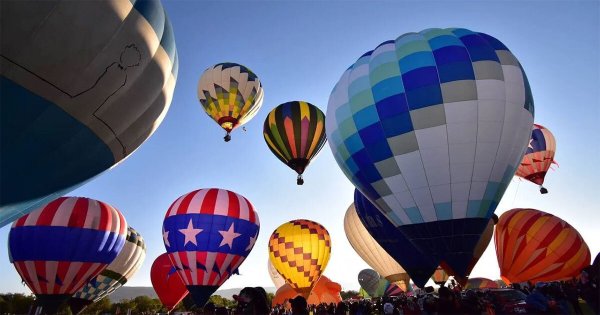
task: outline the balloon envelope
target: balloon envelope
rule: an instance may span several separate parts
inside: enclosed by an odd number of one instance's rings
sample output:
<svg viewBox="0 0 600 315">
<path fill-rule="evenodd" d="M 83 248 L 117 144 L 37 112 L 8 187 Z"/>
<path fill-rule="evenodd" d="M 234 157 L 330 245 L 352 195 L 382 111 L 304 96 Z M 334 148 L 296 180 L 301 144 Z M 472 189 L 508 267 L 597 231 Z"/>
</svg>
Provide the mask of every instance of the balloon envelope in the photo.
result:
<svg viewBox="0 0 600 315">
<path fill-rule="evenodd" d="M 127 230 L 126 240 L 123 248 L 118 255 L 103 271 L 75 293 L 69 300 L 69 305 L 73 314 L 78 314 L 87 306 L 109 295 L 122 286 L 138 271 L 145 259 L 146 255 L 146 246 L 143 238 L 136 230 L 129 226 Z"/>
<path fill-rule="evenodd" d="M 404 268 L 416 284 L 420 287 L 424 287 L 426 283 L 433 273 L 437 266 L 433 260 L 427 255 L 417 248 L 365 197 L 357 190 L 355 190 L 354 197 L 355 210 L 363 225 L 377 242 L 383 248 Z"/>
<path fill-rule="evenodd" d="M 285 280 L 279 273 L 273 265 L 271 261 L 269 259 L 268 261 L 268 269 L 270 277 L 275 286 L 276 289 L 278 289 L 286 283 Z"/>
<path fill-rule="evenodd" d="M 353 248 L 362 259 L 381 276 L 392 282 L 400 280 L 402 276 L 407 273 L 377 242 L 369 233 L 367 229 L 361 221 L 353 203 L 347 210 L 344 219 L 344 229 L 349 242 Z"/>
<path fill-rule="evenodd" d="M 326 118 L 326 129 L 330 147 L 338 164 L 350 181 L 371 201 L 419 248 L 435 260 L 437 265 L 444 263 L 458 275 L 465 276 L 474 248 L 518 166 L 526 147 L 533 121 L 533 101 L 527 79 L 517 59 L 500 41 L 486 34 L 458 28 L 432 29 L 403 35 L 394 40 L 384 42 L 371 51 L 367 52 L 345 71 L 330 95 Z"/>
<path fill-rule="evenodd" d="M 308 297 L 307 302 L 310 305 L 318 305 L 322 303 L 328 304 L 332 303 L 336 304 L 342 301 L 340 293 L 342 288 L 340 284 L 332 281 L 323 274 L 319 279 Z M 272 300 L 272 306 L 281 305 L 285 305 L 288 300 L 294 298 L 301 294 L 292 288 L 292 286 L 286 283 L 277 290 Z"/>
<path fill-rule="evenodd" d="M 117 256 L 124 246 L 127 227 L 126 220 L 118 210 L 103 202 L 81 197 L 61 197 L 15 221 L 9 233 L 9 256 L 19 274 L 36 297 L 38 305 L 43 307 L 43 311 L 54 314 L 60 305 L 108 266 Z"/>
<path fill-rule="evenodd" d="M 466 285 L 464 289 L 475 289 L 498 288 L 498 284 L 494 281 L 490 279 L 478 277 L 479 278 L 472 278 L 468 279 Z"/>
<path fill-rule="evenodd" d="M 375 270 L 371 269 L 364 269 L 359 272 L 358 277 L 358 281 L 360 285 L 370 296 L 375 297 L 377 289 L 379 286 L 380 276 Z"/>
<path fill-rule="evenodd" d="M 21 216 L 70 191 L 120 162 L 139 147 L 159 126 L 169 108 L 178 72 L 178 60 L 172 28 L 160 1 L 113 1 L 54 1 L 41 5 L 35 2 L 21 1 L 3 3 L 1 12 L 2 28 L 0 87 L 2 94 L 0 110 L 0 146 L 2 150 L 0 166 L 0 227 L 5 225 Z"/>
<path fill-rule="evenodd" d="M 268 246 L 270 260 L 275 268 L 296 291 L 306 298 L 308 298 L 310 292 L 325 269 L 330 258 L 331 246 L 331 239 L 327 230 L 320 224 L 313 221 L 300 219 L 290 221 L 279 226 L 271 235 Z"/>
<path fill-rule="evenodd" d="M 301 101 L 294 101 L 283 103 L 272 110 L 265 119 L 263 127 L 263 135 L 266 143 L 271 151 L 279 160 L 298 173 L 298 185 L 302 184 L 302 175 L 312 158 L 316 156 L 326 142 L 324 115 L 320 109 L 310 103 Z"/>
<path fill-rule="evenodd" d="M 582 269 L 590 264 L 591 255 L 587 245 L 577 230 L 563 220 L 551 214 L 535 209 L 512 209 L 502 214 L 496 226 L 495 242 L 497 257 L 502 279 L 508 284 L 516 282 L 523 282 L 530 281 L 534 283 L 540 282 L 566 280 L 578 275 Z"/>
<path fill-rule="evenodd" d="M 153 287 L 163 305 L 170 311 L 174 308 L 189 294 L 185 284 L 177 273 L 176 269 L 172 264 L 167 253 L 163 253 L 155 259 L 152 265 L 150 274 Z"/>
<path fill-rule="evenodd" d="M 546 128 L 538 124 L 534 124 L 531 133 L 530 141 L 522 160 L 517 170 L 516 175 L 541 186 L 544 182 L 545 175 L 554 162 L 554 157 L 556 150 L 556 140 L 550 131 Z"/>
<path fill-rule="evenodd" d="M 262 104 L 264 94 L 261 82 L 255 74 L 245 66 L 235 63 L 219 63 L 205 70 L 200 79 L 198 85 L 198 97 L 201 104 L 207 114 L 222 128 L 227 132 L 226 141 L 230 140 L 230 132 L 234 129 L 244 124 L 249 120 L 256 115 Z"/>
<path fill-rule="evenodd" d="M 251 251 L 258 236 L 260 223 L 257 215 L 251 203 L 244 197 L 231 191 L 214 188 L 193 191 L 178 198 L 167 211 L 163 224 L 163 238 L 165 247 L 173 265 L 187 287 L 197 306 L 204 306 L 210 296 L 235 272 Z"/>
</svg>

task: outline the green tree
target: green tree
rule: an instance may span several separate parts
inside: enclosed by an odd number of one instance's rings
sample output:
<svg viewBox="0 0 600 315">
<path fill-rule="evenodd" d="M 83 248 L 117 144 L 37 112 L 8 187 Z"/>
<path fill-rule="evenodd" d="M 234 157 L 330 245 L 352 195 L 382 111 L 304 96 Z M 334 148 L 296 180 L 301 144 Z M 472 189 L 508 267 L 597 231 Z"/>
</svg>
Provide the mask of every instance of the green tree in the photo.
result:
<svg viewBox="0 0 600 315">
<path fill-rule="evenodd" d="M 112 302 L 111 304 L 109 297 L 105 297 L 100 300 L 88 306 L 83 312 L 83 314 L 97 314 L 110 313 L 112 309 Z"/>
<path fill-rule="evenodd" d="M 209 298 L 209 302 L 211 302 L 216 306 L 222 306 L 230 308 L 235 307 L 236 303 L 235 301 L 231 300 L 230 300 L 219 295 L 213 295 Z"/>
</svg>

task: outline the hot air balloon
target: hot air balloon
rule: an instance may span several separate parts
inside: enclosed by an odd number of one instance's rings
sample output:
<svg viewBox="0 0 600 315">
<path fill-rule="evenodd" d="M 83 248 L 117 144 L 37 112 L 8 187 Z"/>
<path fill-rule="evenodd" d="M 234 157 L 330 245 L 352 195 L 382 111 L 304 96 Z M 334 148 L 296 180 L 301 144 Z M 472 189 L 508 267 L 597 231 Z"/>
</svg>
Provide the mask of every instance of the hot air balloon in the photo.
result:
<svg viewBox="0 0 600 315">
<path fill-rule="evenodd" d="M 283 103 L 272 110 L 265 119 L 263 127 L 263 136 L 271 152 L 281 161 L 293 170 L 297 172 L 297 184 L 302 186 L 303 182 L 302 175 L 312 158 L 314 158 L 325 144 L 326 140 L 324 121 L 325 119 L 323 112 L 315 106 L 307 102 L 299 101 L 294 101 Z"/>
<path fill-rule="evenodd" d="M 388 285 L 385 290 L 384 295 L 389 297 L 398 296 L 402 294 L 403 292 L 407 292 L 406 291 L 402 289 L 395 283 L 388 282 Z"/>
<path fill-rule="evenodd" d="M 161 302 L 169 312 L 175 308 L 188 294 L 188 291 L 184 282 L 178 274 L 176 269 L 172 264 L 167 253 L 164 253 L 156 258 L 152 265 L 150 274 L 153 287 Z"/>
<path fill-rule="evenodd" d="M 579 274 L 581 269 L 589 265 L 591 260 L 591 255 L 587 245 L 579 233 L 565 221 L 551 214 L 535 209 L 512 209 L 502 214 L 496 226 L 495 241 L 498 262 L 502 278 L 506 284 L 529 281 L 533 283 L 569 279 Z"/>
<path fill-rule="evenodd" d="M 268 269 L 270 277 L 275 286 L 276 289 L 278 289 L 285 284 L 285 280 L 274 267 L 270 260 L 268 260 Z"/>
<path fill-rule="evenodd" d="M 319 279 L 311 292 L 306 302 L 310 305 L 318 305 L 323 303 L 328 304 L 332 303 L 336 304 L 342 301 L 340 293 L 342 288 L 340 284 L 332 281 L 326 276 L 322 275 Z M 290 285 L 286 283 L 277 290 L 272 300 L 272 306 L 285 305 L 288 300 L 294 298 L 300 294 L 293 289 Z"/>
<path fill-rule="evenodd" d="M 372 297 L 376 297 L 376 292 L 379 286 L 380 276 L 375 270 L 371 269 L 364 269 L 359 272 L 358 277 L 358 281 L 361 287 Z"/>
<path fill-rule="evenodd" d="M 391 282 L 398 282 L 399 287 L 404 287 L 403 290 L 408 292 L 410 278 L 406 272 L 377 242 L 369 233 L 367 229 L 361 221 L 353 203 L 346 212 L 344 219 L 344 229 L 349 242 L 353 248 L 366 263 L 371 267 L 380 275 Z"/>
<path fill-rule="evenodd" d="M 258 216 L 250 202 L 243 196 L 224 189 L 211 188 L 197 190 L 181 196 L 171 205 L 166 214 L 163 224 L 163 240 L 170 259 L 186 286 L 197 306 L 203 306 L 209 298 L 232 274 L 237 273 L 238 268 L 252 249 L 258 235 L 260 226 Z"/>
<path fill-rule="evenodd" d="M 532 130 L 528 146 L 524 156 L 516 172 L 516 175 L 534 183 L 540 186 L 540 192 L 545 195 L 548 191 L 543 186 L 545 175 L 553 163 L 555 163 L 554 158 L 556 150 L 556 142 L 554 137 L 548 129 L 538 124 L 534 124 Z"/>
<path fill-rule="evenodd" d="M 465 289 L 483 289 L 498 288 L 498 284 L 494 281 L 486 278 L 477 277 L 479 278 L 469 278 L 466 284 Z"/>
<path fill-rule="evenodd" d="M 79 314 L 89 305 L 100 300 L 109 295 L 122 286 L 139 270 L 146 256 L 146 247 L 143 237 L 134 229 L 128 226 L 125 245 L 119 254 L 102 272 L 74 294 L 69 300 L 69 305 L 73 314 Z"/>
<path fill-rule="evenodd" d="M 437 268 L 431 278 L 434 282 L 435 283 L 439 285 L 444 285 L 447 281 L 448 280 L 450 275 L 441 267 L 441 266 Z"/>
<path fill-rule="evenodd" d="M 277 270 L 291 287 L 304 297 L 307 298 L 315 284 L 324 271 L 329 260 L 331 249 L 331 239 L 327 230 L 320 224 L 313 221 L 302 219 L 297 219 L 285 223 L 281 225 L 274 231 L 270 237 L 268 246 L 270 261 Z"/>
<path fill-rule="evenodd" d="M 124 246 L 127 228 L 126 220 L 118 210 L 103 202 L 81 197 L 61 197 L 15 221 L 9 233 L 9 255 L 18 273 L 36 297 L 36 304 L 42 307 L 43 311 L 50 314 L 55 314 L 59 306 L 73 294 L 101 272 L 115 259 Z"/>
<path fill-rule="evenodd" d="M 385 251 L 391 255 L 406 271 L 414 282 L 420 287 L 424 287 L 426 283 L 438 266 L 428 256 L 414 246 L 380 211 L 367 199 L 357 190 L 355 190 L 354 199 L 355 209 L 358 217 L 370 234 Z"/>
<path fill-rule="evenodd" d="M 0 146 L 2 150 L 0 163 L 0 227 L 72 190 L 123 160 L 139 147 L 157 128 L 165 116 L 170 104 L 178 72 L 178 59 L 172 27 L 159 1 L 112 1 L 54 1 L 41 5 L 35 2 L 19 1 L 3 3 L 1 12 L 2 28 L 0 87 L 2 94 L 0 110 Z"/>
<path fill-rule="evenodd" d="M 473 250 L 522 159 L 533 122 L 533 100 L 527 79 L 517 59 L 500 41 L 488 35 L 464 29 L 431 29 L 403 35 L 394 40 L 384 42 L 362 56 L 346 70 L 330 95 L 326 118 L 326 129 L 331 149 L 338 164 L 348 178 L 406 237 L 439 265 L 444 265 L 456 275 L 465 276 Z"/>
<path fill-rule="evenodd" d="M 227 142 L 231 140 L 230 132 L 237 127 L 241 126 L 254 117 L 262 105 L 264 94 L 261 82 L 255 74 L 248 68 L 240 64 L 227 62 L 217 64 L 205 70 L 200 79 L 198 85 L 198 97 L 201 104 L 208 116 L 214 120 L 227 133 L 224 139 Z"/>
</svg>

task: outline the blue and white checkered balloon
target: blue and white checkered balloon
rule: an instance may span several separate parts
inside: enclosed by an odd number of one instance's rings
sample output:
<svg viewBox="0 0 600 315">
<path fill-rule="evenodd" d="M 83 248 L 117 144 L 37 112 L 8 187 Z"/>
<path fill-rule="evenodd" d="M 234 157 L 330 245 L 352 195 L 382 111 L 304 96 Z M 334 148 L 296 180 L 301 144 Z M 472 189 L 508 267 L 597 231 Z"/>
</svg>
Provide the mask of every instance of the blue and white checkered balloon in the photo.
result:
<svg viewBox="0 0 600 315">
<path fill-rule="evenodd" d="M 356 187 L 397 227 L 420 226 L 418 236 L 412 235 L 413 239 L 428 239 L 460 233 L 472 235 L 473 240 L 466 241 L 463 248 L 474 246 L 497 206 L 519 163 L 526 147 L 533 121 L 533 100 L 526 76 L 518 60 L 500 41 L 488 35 L 459 28 L 431 29 L 402 35 L 395 40 L 387 41 L 362 56 L 345 71 L 330 96 L 326 117 L 326 129 L 330 147 L 340 168 Z M 467 232 L 452 226 L 434 227 L 435 235 L 424 233 L 425 224 L 464 219 L 481 223 Z M 440 252 L 436 252 L 442 263 L 445 259 Z"/>
</svg>

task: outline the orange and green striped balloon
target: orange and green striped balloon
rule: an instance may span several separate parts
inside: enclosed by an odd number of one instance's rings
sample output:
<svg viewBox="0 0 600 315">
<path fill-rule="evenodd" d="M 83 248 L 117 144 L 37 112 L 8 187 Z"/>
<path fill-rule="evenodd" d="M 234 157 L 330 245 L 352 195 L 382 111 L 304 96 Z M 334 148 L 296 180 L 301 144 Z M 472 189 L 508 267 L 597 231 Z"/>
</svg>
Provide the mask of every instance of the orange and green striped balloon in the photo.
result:
<svg viewBox="0 0 600 315">
<path fill-rule="evenodd" d="M 331 246 L 331 239 L 329 233 L 321 224 L 309 220 L 300 219 L 281 224 L 272 234 L 270 238 L 268 247 L 270 261 L 288 284 L 307 299 L 315 284 L 321 276 L 330 258 Z"/>
<path fill-rule="evenodd" d="M 589 265 L 591 260 L 590 250 L 580 234 L 565 221 L 551 214 L 535 209 L 512 209 L 502 214 L 496 226 L 495 241 L 496 251 L 502 279 L 508 284 L 518 282 L 532 281 L 532 283 L 570 279 L 580 273 L 581 269 Z"/>
<path fill-rule="evenodd" d="M 302 174 L 314 156 L 316 156 L 326 142 L 326 138 L 324 122 L 325 117 L 322 111 L 315 106 L 307 102 L 301 101 L 291 101 L 280 105 L 273 109 L 268 115 L 265 120 L 263 128 L 263 136 L 269 148 L 277 158 L 298 173 L 297 185 L 303 184 Z"/>
</svg>

